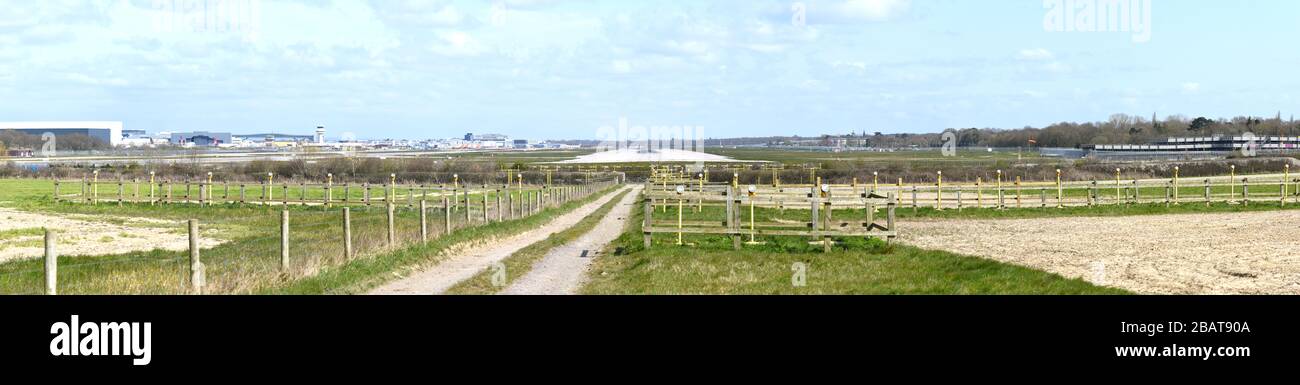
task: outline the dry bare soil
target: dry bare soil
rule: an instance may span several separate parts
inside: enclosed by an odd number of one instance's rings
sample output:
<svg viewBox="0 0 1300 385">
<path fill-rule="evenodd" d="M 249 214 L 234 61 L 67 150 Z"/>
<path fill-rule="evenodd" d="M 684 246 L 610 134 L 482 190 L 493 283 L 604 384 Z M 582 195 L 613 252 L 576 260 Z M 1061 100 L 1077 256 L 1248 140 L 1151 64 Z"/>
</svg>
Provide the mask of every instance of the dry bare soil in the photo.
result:
<svg viewBox="0 0 1300 385">
<path fill-rule="evenodd" d="M 1082 278 L 1095 284 L 1117 287 L 1148 294 L 1300 294 L 1300 254 L 1295 229 L 1300 228 L 1300 214 L 1289 211 L 1266 212 L 1159 215 L 1120 217 L 1086 217 L 998 220 L 930 220 L 901 223 L 901 241 L 920 247 L 982 257 L 1044 270 L 1072 278 Z"/>
<path fill-rule="evenodd" d="M 188 246 L 188 235 L 180 231 L 184 227 L 179 223 L 143 218 L 128 218 L 81 215 L 51 215 L 28 212 L 7 208 L 0 208 L 0 233 L 11 232 L 13 236 L 0 237 L 0 262 L 40 257 L 44 254 L 43 237 L 39 228 L 49 227 L 57 231 L 56 251 L 59 256 L 120 254 L 158 249 L 171 250 L 186 250 Z M 215 246 L 222 242 L 205 235 L 201 240 L 201 246 L 207 248 Z"/>
</svg>

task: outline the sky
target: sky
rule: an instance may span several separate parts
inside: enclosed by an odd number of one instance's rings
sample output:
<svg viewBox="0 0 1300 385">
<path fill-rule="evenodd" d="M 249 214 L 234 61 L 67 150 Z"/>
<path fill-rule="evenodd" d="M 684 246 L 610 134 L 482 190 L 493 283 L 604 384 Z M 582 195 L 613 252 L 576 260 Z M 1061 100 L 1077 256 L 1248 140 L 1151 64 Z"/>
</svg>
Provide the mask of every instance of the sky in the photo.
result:
<svg viewBox="0 0 1300 385">
<path fill-rule="evenodd" d="M 359 138 L 449 138 L 469 133 L 498 133 L 529 139 L 595 139 L 602 128 L 619 125 L 696 127 L 705 138 L 862 132 L 939 132 L 946 128 L 1041 126 L 1060 121 L 1100 121 L 1115 113 L 1221 117 L 1291 115 L 1298 101 L 1300 54 L 1291 40 L 1300 35 L 1300 1 L 1122 0 L 1132 17 L 1116 26 L 1089 16 L 1094 0 L 825 0 L 778 1 L 494 0 L 0 0 L 0 121 L 122 120 L 128 130 L 308 133 L 323 124 L 331 136 L 354 135 Z"/>
</svg>

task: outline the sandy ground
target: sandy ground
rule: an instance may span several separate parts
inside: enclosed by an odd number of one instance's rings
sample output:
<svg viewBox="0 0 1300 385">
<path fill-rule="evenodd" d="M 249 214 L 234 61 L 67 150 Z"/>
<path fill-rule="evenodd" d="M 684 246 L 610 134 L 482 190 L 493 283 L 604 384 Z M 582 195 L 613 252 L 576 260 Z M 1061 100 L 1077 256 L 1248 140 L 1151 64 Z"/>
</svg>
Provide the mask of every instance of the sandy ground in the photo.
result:
<svg viewBox="0 0 1300 385">
<path fill-rule="evenodd" d="M 57 237 L 56 252 L 61 256 L 118 254 L 158 249 L 182 251 L 188 249 L 188 237 L 182 223 L 142 218 L 115 218 L 121 221 L 105 221 L 101 218 L 84 215 L 50 215 L 26 212 L 8 208 L 0 208 L 0 231 L 46 227 L 56 229 L 58 233 Z M 0 239 L 0 262 L 41 257 L 44 252 L 42 235 Z M 201 238 L 201 246 L 205 248 L 219 245 L 222 241 L 205 236 Z"/>
<path fill-rule="evenodd" d="M 621 190 L 617 190 L 557 218 L 537 229 L 483 245 L 472 247 L 448 257 L 432 267 L 374 289 L 368 294 L 395 295 L 441 294 L 458 283 L 473 276 L 527 246 L 545 239 L 555 232 L 571 227 L 612 199 Z"/>
<path fill-rule="evenodd" d="M 1031 267 L 1099 284 L 1150 294 L 1300 294 L 1300 253 L 1296 252 L 1295 228 L 1300 228 L 1300 214 L 1290 211 L 1248 213 L 1189 214 L 1098 218 L 1094 217 L 1001 220 L 943 220 L 899 223 L 901 241 L 924 248 L 943 250 Z"/>
<path fill-rule="evenodd" d="M 629 193 L 590 231 L 572 242 L 555 248 L 532 266 L 531 270 L 500 293 L 510 295 L 565 295 L 576 294 L 577 290 L 583 285 L 588 267 L 609 243 L 621 235 L 639 197 L 641 186 L 637 186 Z"/>
</svg>

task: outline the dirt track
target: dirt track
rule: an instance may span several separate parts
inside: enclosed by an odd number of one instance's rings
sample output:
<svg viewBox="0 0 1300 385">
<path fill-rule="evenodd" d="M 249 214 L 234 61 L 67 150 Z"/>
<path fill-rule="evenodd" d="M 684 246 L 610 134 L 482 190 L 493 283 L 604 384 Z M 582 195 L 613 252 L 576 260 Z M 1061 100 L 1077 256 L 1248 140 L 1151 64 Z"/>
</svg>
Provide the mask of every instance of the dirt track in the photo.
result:
<svg viewBox="0 0 1300 385">
<path fill-rule="evenodd" d="M 482 246 L 475 247 L 442 259 L 438 264 L 409 276 L 389 283 L 373 290 L 368 294 L 398 295 L 441 294 L 458 283 L 473 276 L 527 246 L 545 239 L 552 234 L 571 227 L 612 199 L 624 189 L 620 189 L 609 193 L 570 212 L 564 214 L 539 228 Z"/>
<path fill-rule="evenodd" d="M 1295 229 L 1300 228 L 1300 213 L 1292 211 L 1270 212 L 1109 217 L 1050 218 L 1038 219 L 929 221 L 900 223 L 901 241 L 915 246 L 977 256 L 1039 269 L 1096 283 L 1149 294 L 1300 294 L 1300 262 Z"/>
<path fill-rule="evenodd" d="M 510 295 L 556 295 L 575 294 L 583 283 L 587 269 L 603 248 L 615 239 L 622 233 L 635 205 L 638 201 L 641 187 L 637 186 L 622 199 L 593 229 L 570 243 L 554 248 L 544 257 L 532 266 L 531 270 L 500 293 Z"/>
</svg>

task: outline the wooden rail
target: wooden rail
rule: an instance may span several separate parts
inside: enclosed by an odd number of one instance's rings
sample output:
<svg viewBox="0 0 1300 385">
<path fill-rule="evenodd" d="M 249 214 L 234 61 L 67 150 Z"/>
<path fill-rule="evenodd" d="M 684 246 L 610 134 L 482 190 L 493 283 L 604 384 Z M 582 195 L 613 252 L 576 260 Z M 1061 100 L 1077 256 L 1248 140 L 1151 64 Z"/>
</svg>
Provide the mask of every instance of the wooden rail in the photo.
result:
<svg viewBox="0 0 1300 385">
<path fill-rule="evenodd" d="M 893 195 L 880 195 L 864 191 L 854 195 L 842 194 L 830 189 L 822 190 L 809 187 L 800 192 L 787 188 L 754 187 L 740 194 L 734 186 L 699 184 L 690 191 L 685 188 L 669 190 L 649 183 L 645 189 L 643 235 L 646 248 L 652 246 L 653 234 L 677 234 L 677 244 L 682 244 L 682 234 L 706 234 L 727 235 L 732 238 L 733 248 L 740 250 L 743 236 L 749 236 L 749 243 L 756 243 L 756 236 L 797 236 L 815 239 L 823 246 L 824 251 L 830 251 L 833 237 L 872 237 L 889 240 L 897 236 L 895 221 L 896 200 Z M 810 216 L 807 221 L 756 221 L 755 207 L 783 209 L 787 207 L 809 208 Z M 692 212 L 701 212 L 706 208 L 725 207 L 725 219 L 721 221 L 686 220 L 684 216 L 688 206 Z M 656 206 L 666 212 L 670 208 L 677 210 L 677 219 L 673 221 L 658 220 L 653 217 Z M 863 216 L 857 219 L 835 218 L 835 210 L 846 212 L 851 209 L 862 209 Z M 881 209 L 885 210 L 884 223 L 879 223 L 877 216 Z"/>
</svg>

